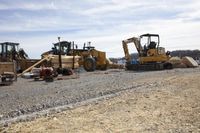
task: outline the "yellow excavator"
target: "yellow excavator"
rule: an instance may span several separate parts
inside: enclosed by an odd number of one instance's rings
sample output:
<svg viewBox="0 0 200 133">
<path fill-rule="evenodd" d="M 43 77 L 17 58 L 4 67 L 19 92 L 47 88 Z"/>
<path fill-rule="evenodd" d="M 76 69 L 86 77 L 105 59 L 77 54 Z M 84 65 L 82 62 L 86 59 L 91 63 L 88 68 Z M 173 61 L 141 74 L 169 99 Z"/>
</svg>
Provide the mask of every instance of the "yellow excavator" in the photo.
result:
<svg viewBox="0 0 200 133">
<path fill-rule="evenodd" d="M 126 69 L 129 70 L 155 70 L 172 69 L 172 64 L 167 61 L 170 59 L 170 52 L 165 52 L 165 48 L 159 46 L 160 42 L 160 39 L 158 34 L 144 34 L 138 37 L 133 37 L 122 41 L 124 51 L 125 55 L 126 63 Z M 128 44 L 130 43 L 134 43 L 138 53 L 138 57 L 140 57 L 136 60 L 133 60 L 130 54 L 129 55 Z"/>
</svg>

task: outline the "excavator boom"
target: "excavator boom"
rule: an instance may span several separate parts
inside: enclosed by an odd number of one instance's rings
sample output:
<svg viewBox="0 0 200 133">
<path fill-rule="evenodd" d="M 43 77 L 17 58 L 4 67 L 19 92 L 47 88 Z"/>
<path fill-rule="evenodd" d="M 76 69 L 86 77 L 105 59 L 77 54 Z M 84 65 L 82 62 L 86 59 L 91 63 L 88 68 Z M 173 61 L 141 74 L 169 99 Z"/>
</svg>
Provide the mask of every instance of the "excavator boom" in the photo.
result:
<svg viewBox="0 0 200 133">
<path fill-rule="evenodd" d="M 140 57 L 143 53 L 143 47 L 141 46 L 139 38 L 135 37 L 133 37 L 122 41 L 124 51 L 126 60 L 130 62 L 131 61 L 131 57 L 129 53 L 128 46 L 129 43 L 134 43 L 136 48 L 139 55 Z"/>
</svg>

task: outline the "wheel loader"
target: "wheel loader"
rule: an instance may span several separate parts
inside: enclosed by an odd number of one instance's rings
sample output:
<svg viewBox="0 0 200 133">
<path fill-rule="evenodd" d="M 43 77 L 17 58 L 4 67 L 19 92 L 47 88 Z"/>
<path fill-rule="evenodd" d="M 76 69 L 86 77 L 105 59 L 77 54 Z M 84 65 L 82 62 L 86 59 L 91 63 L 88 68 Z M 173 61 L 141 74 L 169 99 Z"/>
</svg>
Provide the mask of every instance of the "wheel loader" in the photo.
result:
<svg viewBox="0 0 200 133">
<path fill-rule="evenodd" d="M 74 44 L 74 42 L 60 41 L 62 42 L 55 43 L 53 49 L 49 51 L 42 54 L 42 56 L 49 55 L 47 54 L 59 55 L 59 51 L 61 51 L 61 55 L 75 56 L 79 56 L 82 58 L 79 61 L 79 65 L 82 65 L 86 71 L 104 70 L 106 70 L 108 65 L 108 61 L 106 59 L 106 53 L 95 49 L 95 48 L 90 45 L 92 43 L 88 42 L 87 44 L 85 43 L 82 49 L 78 49 L 77 45 Z"/>
<path fill-rule="evenodd" d="M 20 73 L 21 72 L 26 69 L 32 65 L 39 60 L 35 59 L 29 59 L 28 56 L 25 51 L 21 48 L 19 48 L 19 43 L 7 42 L 3 42 L 5 43 L 0 43 L 0 62 L 11 62 L 15 61 L 15 66 L 16 71 Z"/>
<path fill-rule="evenodd" d="M 124 51 L 125 55 L 126 63 L 126 69 L 129 70 L 155 70 L 172 69 L 172 64 L 167 61 L 170 59 L 170 52 L 165 52 L 165 48 L 159 46 L 160 44 L 160 39 L 158 34 L 144 34 L 138 37 L 133 37 L 122 41 Z M 135 46 L 138 53 L 138 57 L 140 57 L 136 60 L 132 59 L 130 54 L 129 53 L 128 44 L 130 43 L 134 43 Z"/>
<path fill-rule="evenodd" d="M 17 69 L 17 64 L 19 64 L 15 61 L 20 58 L 25 58 L 25 54 L 24 56 L 22 50 L 19 50 L 21 52 L 18 52 L 19 45 L 19 43 L 5 42 L 4 43 L 0 43 L 0 85 L 9 85 L 13 83 L 13 81 L 16 81 L 17 79 L 16 73 Z"/>
</svg>

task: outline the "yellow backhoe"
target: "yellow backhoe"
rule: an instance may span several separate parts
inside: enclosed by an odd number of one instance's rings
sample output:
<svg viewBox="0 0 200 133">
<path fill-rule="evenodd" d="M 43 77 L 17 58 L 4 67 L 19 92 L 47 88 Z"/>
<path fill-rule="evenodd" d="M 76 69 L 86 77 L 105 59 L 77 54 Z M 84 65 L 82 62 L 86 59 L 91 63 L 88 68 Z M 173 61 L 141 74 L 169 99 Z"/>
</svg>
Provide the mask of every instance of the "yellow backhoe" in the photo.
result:
<svg viewBox="0 0 200 133">
<path fill-rule="evenodd" d="M 167 61 L 170 59 L 170 52 L 165 52 L 165 48 L 159 46 L 160 40 L 159 35 L 157 34 L 144 34 L 139 37 L 133 37 L 122 41 L 124 51 L 125 55 L 126 63 L 126 69 L 131 70 L 157 70 L 168 69 L 172 69 L 172 64 Z M 130 43 L 134 43 L 138 53 L 138 57 L 140 57 L 136 60 L 134 60 L 132 59 L 130 53 L 129 55 L 128 44 Z"/>
</svg>

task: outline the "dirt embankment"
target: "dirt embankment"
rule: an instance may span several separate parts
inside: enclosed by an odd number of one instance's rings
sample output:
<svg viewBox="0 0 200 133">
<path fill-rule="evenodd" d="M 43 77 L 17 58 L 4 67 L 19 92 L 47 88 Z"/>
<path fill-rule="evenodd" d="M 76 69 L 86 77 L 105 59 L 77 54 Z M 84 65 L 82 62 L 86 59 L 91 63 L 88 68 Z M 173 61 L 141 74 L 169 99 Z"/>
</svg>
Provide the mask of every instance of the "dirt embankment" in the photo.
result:
<svg viewBox="0 0 200 133">
<path fill-rule="evenodd" d="M 198 67 L 197 69 L 177 69 L 170 71 L 149 72 L 140 74 L 136 73 L 137 74 L 131 73 L 138 78 L 135 78 L 124 72 L 127 77 L 133 79 L 128 81 L 130 82 L 144 85 L 142 85 L 130 90 L 126 91 L 115 97 L 110 99 L 87 105 L 44 117 L 39 118 L 33 121 L 27 122 L 23 122 L 11 125 L 1 128 L 1 131 L 16 132 L 200 132 L 200 71 Z M 123 84 L 127 87 L 132 84 Z M 116 77 L 115 74 L 112 78 Z"/>
</svg>

